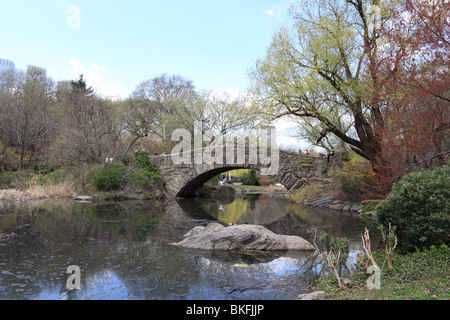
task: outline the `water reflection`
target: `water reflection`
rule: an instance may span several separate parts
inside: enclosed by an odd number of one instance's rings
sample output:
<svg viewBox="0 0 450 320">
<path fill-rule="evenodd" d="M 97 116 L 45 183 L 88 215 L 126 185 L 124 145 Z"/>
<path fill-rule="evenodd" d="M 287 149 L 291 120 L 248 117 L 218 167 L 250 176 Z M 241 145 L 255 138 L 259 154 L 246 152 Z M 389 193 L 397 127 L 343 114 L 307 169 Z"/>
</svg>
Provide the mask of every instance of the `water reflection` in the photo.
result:
<svg viewBox="0 0 450 320">
<path fill-rule="evenodd" d="M 336 236 L 344 235 L 352 239 L 353 254 L 358 251 L 358 238 L 364 227 L 359 216 L 329 211 L 317 212 L 297 206 L 278 196 L 261 195 L 220 201 L 202 199 L 167 203 L 145 202 L 78 203 L 70 200 L 51 200 L 20 203 L 2 202 L 0 209 L 0 232 L 17 234 L 12 240 L 0 242 L 0 299 L 245 299 L 290 299 L 307 290 L 308 283 L 312 283 L 323 271 L 323 266 L 315 254 L 300 252 L 280 252 L 274 253 L 252 252 L 215 252 L 182 249 L 169 244 L 180 240 L 185 233 L 194 227 L 214 220 L 224 224 L 235 223 L 261 224 L 275 232 L 283 234 L 293 234 L 308 237 L 306 230 L 311 226 L 316 226 Z M 69 265 L 78 265 L 81 269 L 81 290 L 68 291 L 65 284 L 69 276 L 65 271 Z M 246 268 L 233 267 L 236 263 L 247 264 Z"/>
</svg>

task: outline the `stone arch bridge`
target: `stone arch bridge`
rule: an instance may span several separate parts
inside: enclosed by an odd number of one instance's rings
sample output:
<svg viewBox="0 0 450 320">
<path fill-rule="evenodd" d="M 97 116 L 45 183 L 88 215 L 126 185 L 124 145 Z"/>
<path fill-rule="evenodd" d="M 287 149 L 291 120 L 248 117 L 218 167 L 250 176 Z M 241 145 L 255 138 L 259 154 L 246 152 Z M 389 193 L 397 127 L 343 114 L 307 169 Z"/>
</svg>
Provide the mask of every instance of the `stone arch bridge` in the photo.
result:
<svg viewBox="0 0 450 320">
<path fill-rule="evenodd" d="M 216 159 L 220 161 L 195 161 L 198 156 L 210 151 L 210 149 L 191 150 L 185 157 L 185 161 L 182 163 L 172 155 L 150 156 L 152 162 L 158 165 L 165 180 L 165 187 L 170 196 L 183 197 L 195 197 L 199 188 L 208 180 L 222 173 L 237 169 L 253 169 L 262 173 L 269 172 L 269 176 L 286 187 L 289 192 L 293 192 L 316 181 L 320 181 L 327 185 L 331 180 L 329 174 L 332 170 L 339 170 L 347 159 L 345 153 L 336 152 L 334 156 L 312 156 L 295 152 L 285 151 L 277 149 L 268 156 L 266 151 L 263 155 L 259 152 L 252 154 L 247 149 L 245 153 L 238 154 L 237 149 L 230 155 L 224 152 Z"/>
</svg>

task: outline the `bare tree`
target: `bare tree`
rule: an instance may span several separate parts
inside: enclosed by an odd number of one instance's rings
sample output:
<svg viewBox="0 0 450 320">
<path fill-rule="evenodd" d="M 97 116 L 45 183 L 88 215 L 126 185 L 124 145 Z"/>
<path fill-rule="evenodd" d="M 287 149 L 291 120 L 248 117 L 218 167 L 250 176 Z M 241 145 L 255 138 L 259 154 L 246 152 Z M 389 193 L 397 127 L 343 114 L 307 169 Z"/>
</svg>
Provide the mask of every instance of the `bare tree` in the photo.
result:
<svg viewBox="0 0 450 320">
<path fill-rule="evenodd" d="M 14 146 L 18 147 L 20 155 L 19 170 L 23 170 L 24 157 L 26 148 L 40 141 L 48 141 L 55 127 L 54 122 L 49 115 L 55 104 L 53 82 L 38 71 L 33 71 L 25 73 L 18 71 L 10 71 L 2 74 L 0 82 L 2 84 L 1 91 L 0 116 L 2 123 L 0 131 L 3 140 Z"/>
<path fill-rule="evenodd" d="M 105 108 L 105 103 L 99 97 L 95 95 L 93 88 L 87 86 L 86 82 L 81 74 L 80 79 L 71 82 L 71 91 L 61 105 L 63 115 L 62 124 L 60 130 L 63 139 L 61 146 L 63 149 L 62 155 L 67 159 L 74 162 L 81 162 L 82 167 L 81 170 L 82 188 L 81 193 L 85 195 L 86 189 L 86 180 L 87 164 L 91 161 L 95 161 L 99 154 L 95 149 L 99 142 L 102 136 L 108 133 L 108 117 Z"/>
</svg>

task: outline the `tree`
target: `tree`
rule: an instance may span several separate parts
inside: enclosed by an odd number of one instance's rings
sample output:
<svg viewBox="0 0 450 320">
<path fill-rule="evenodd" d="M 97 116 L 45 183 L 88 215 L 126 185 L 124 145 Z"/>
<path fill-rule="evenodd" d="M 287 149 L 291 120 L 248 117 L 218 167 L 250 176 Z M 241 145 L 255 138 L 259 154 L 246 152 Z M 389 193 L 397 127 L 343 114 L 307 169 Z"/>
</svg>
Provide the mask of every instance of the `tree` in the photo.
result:
<svg viewBox="0 0 450 320">
<path fill-rule="evenodd" d="M 214 133 L 216 137 L 225 136 L 228 134 L 235 134 L 239 131 L 251 130 L 257 127 L 260 123 L 257 118 L 257 115 L 246 112 L 247 106 L 247 98 L 243 96 L 232 97 L 227 94 L 220 94 L 210 90 L 200 92 L 200 106 L 197 108 L 198 112 L 197 121 L 202 121 L 203 125 L 203 130 L 210 130 Z"/>
<path fill-rule="evenodd" d="M 154 131 L 157 126 L 159 122 L 156 116 L 157 112 L 157 104 L 153 101 L 148 101 L 143 99 L 137 98 L 128 98 L 125 102 L 125 108 L 122 115 L 122 120 L 125 131 L 134 138 L 128 149 L 129 151 L 136 141 L 140 138 L 149 136 Z"/>
<path fill-rule="evenodd" d="M 322 123 L 318 120 L 314 118 L 308 117 L 298 118 L 300 117 L 294 117 L 292 120 L 298 124 L 296 132 L 297 137 L 303 140 L 307 141 L 312 145 L 318 146 L 326 150 L 330 151 L 334 149 L 338 149 L 345 150 L 346 148 L 345 143 L 334 135 L 330 135 L 327 127 Z M 335 115 L 336 119 L 335 123 L 338 129 L 342 131 L 343 133 L 348 134 L 353 127 L 353 123 L 351 122 L 346 123 L 340 115 L 336 113 Z"/>
<path fill-rule="evenodd" d="M 378 173 L 375 182 L 382 193 L 387 194 L 392 184 L 408 172 L 424 165 L 429 166 L 445 161 L 445 157 L 450 151 L 443 143 L 445 138 L 449 136 L 450 122 L 450 79 L 448 72 L 450 65 L 450 22 L 448 18 L 450 11 L 450 2 L 443 0 L 430 1 L 410 0 L 401 0 L 389 7 L 390 22 L 381 28 L 381 32 L 386 40 L 383 45 L 383 53 L 376 58 L 376 70 L 384 89 L 378 94 L 384 102 L 383 110 L 384 126 L 376 126 L 375 130 L 380 138 L 384 153 L 385 162 L 378 161 L 373 165 Z"/>
<path fill-rule="evenodd" d="M 138 115 L 137 122 L 139 122 L 139 118 L 147 120 L 141 122 L 143 131 L 151 129 L 151 133 L 155 134 L 164 140 L 170 140 L 171 132 L 179 128 L 190 128 L 193 124 L 192 118 L 194 118 L 195 110 L 194 106 L 197 98 L 193 82 L 177 75 L 169 76 L 163 73 L 163 75 L 147 80 L 138 85 L 131 98 L 137 102 L 129 106 L 136 110 L 135 115 Z"/>
<path fill-rule="evenodd" d="M 99 145 L 99 141 L 103 135 L 108 134 L 109 130 L 108 126 L 109 120 L 108 113 L 105 107 L 105 103 L 94 93 L 94 89 L 88 86 L 82 74 L 77 81 L 71 81 L 71 90 L 66 98 L 61 105 L 63 116 L 60 132 L 63 139 L 60 144 L 61 150 L 61 154 L 68 160 L 81 163 L 82 194 L 86 193 L 86 179 L 87 163 L 98 160 L 98 153 L 94 148 Z"/>
<path fill-rule="evenodd" d="M 27 147 L 34 147 L 34 144 L 40 141 L 48 141 L 56 125 L 48 115 L 52 113 L 55 101 L 54 96 L 54 86 L 52 81 L 36 71 L 30 71 L 25 73 L 18 71 L 10 71 L 2 74 L 2 82 L 0 113 L 0 118 L 3 122 L 0 131 L 2 138 L 9 143 L 18 147 L 20 156 L 19 165 L 19 170 L 23 170 L 25 152 Z"/>
<path fill-rule="evenodd" d="M 153 135 L 169 143 L 173 131 L 180 128 L 188 130 L 193 137 L 195 131 L 200 129 L 195 126 L 196 123 L 202 123 L 201 133 L 212 132 L 215 137 L 220 137 L 237 130 L 251 128 L 255 126 L 257 115 L 244 112 L 246 108 L 246 99 L 242 97 L 232 97 L 211 91 L 205 91 L 197 92 L 191 81 L 178 76 L 161 75 L 140 84 L 133 93 L 131 98 L 127 100 L 123 118 L 125 129 L 134 139 L 129 148 L 140 138 Z"/>
<path fill-rule="evenodd" d="M 358 154 L 368 160 L 376 173 L 375 182 L 381 187 L 385 186 L 384 195 L 392 185 L 393 180 L 407 167 L 407 155 L 412 162 L 413 149 L 404 148 L 405 144 L 413 147 L 423 155 L 432 153 L 430 141 L 437 151 L 449 129 L 448 78 L 449 49 L 448 44 L 448 1 L 399 0 L 394 2 L 357 0 L 315 0 L 294 5 L 290 10 L 293 21 L 293 27 L 285 26 L 275 35 L 264 59 L 258 60 L 251 74 L 256 101 L 254 109 L 272 119 L 288 115 L 315 120 L 320 129 L 312 133 L 318 138 L 317 144 L 329 134 L 333 134 Z M 346 131 L 347 125 L 353 123 L 353 129 Z"/>
<path fill-rule="evenodd" d="M 375 126 L 384 126 L 380 103 L 374 103 L 377 99 L 376 95 L 367 94 L 367 87 L 375 88 L 379 86 L 377 75 L 369 70 L 378 52 L 378 42 L 381 35 L 370 23 L 369 1 L 336 0 L 324 1 L 318 0 L 299 3 L 291 8 L 290 12 L 293 19 L 293 28 L 284 27 L 275 35 L 264 59 L 258 60 L 251 76 L 253 83 L 253 92 L 258 99 L 255 104 L 258 111 L 272 118 L 279 118 L 287 115 L 316 119 L 323 128 L 318 138 L 323 138 L 329 134 L 333 134 L 346 143 L 358 154 L 372 162 L 383 156 L 378 136 L 374 129 Z M 354 123 L 354 131 L 345 131 L 340 119 L 345 119 L 345 123 Z M 380 5 L 380 1 L 371 1 L 370 4 Z"/>
<path fill-rule="evenodd" d="M 425 1 L 421 0 L 398 0 L 395 6 L 391 6 L 389 13 L 391 17 L 389 24 L 384 25 L 381 31 L 387 39 L 386 43 L 385 54 L 379 61 L 380 67 L 389 81 L 389 85 L 399 88 L 411 89 L 408 93 L 415 96 L 420 95 L 431 96 L 450 104 L 449 90 L 450 80 L 448 72 L 450 65 L 450 22 L 448 18 L 450 13 L 450 3 L 446 0 Z"/>
</svg>

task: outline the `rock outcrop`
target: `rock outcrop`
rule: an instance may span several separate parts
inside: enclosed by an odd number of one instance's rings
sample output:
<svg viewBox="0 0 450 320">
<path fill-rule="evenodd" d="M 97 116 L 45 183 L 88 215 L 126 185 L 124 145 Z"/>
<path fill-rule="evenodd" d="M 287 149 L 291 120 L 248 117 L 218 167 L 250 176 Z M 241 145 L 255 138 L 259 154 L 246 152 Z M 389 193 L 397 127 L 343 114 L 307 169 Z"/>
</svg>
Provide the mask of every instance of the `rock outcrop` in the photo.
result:
<svg viewBox="0 0 450 320">
<path fill-rule="evenodd" d="M 186 234 L 181 242 L 173 243 L 173 245 L 187 248 L 209 250 L 252 250 L 267 251 L 290 250 L 315 250 L 314 246 L 304 239 L 298 236 L 278 235 L 267 229 L 262 226 L 256 225 L 237 225 L 225 227 L 218 223 L 210 223 L 205 227 L 199 226 L 194 228 Z"/>
</svg>

